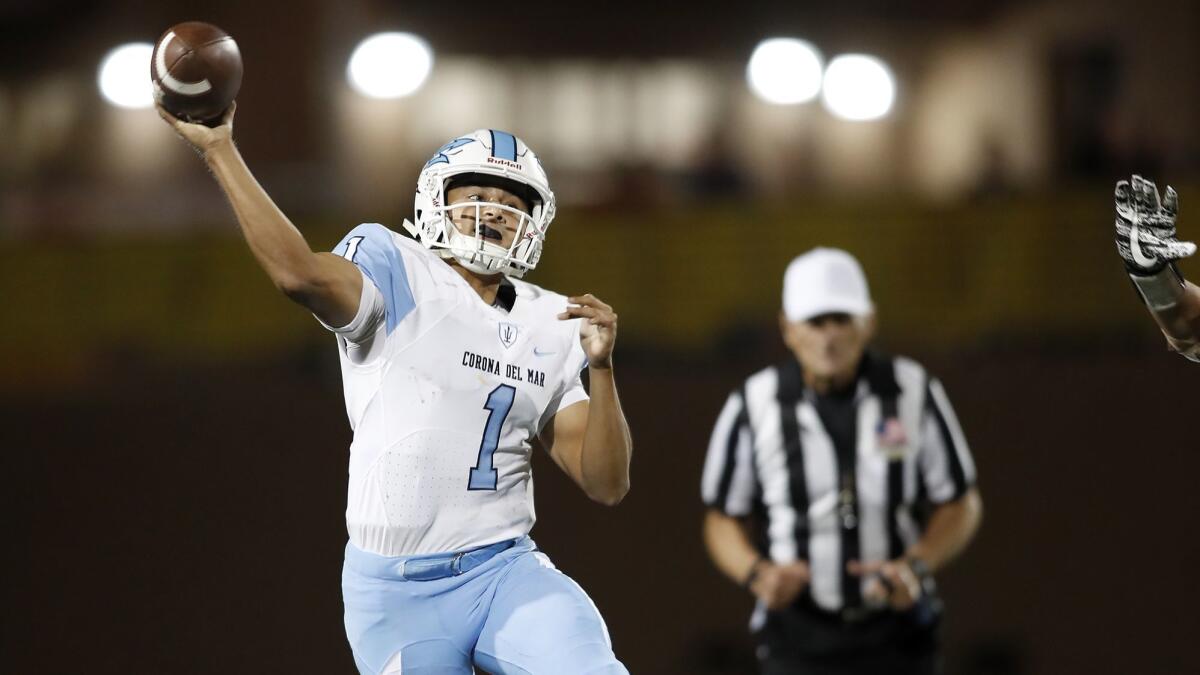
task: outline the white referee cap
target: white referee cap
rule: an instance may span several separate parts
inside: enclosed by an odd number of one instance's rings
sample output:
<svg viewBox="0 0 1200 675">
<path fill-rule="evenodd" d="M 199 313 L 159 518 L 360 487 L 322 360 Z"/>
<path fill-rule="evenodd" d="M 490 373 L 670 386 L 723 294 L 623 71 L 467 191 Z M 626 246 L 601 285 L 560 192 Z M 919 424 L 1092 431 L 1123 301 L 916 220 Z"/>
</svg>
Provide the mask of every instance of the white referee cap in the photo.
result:
<svg viewBox="0 0 1200 675">
<path fill-rule="evenodd" d="M 788 320 L 792 322 L 804 321 L 823 314 L 840 313 L 861 316 L 872 313 L 874 308 L 870 296 L 867 281 L 860 265 L 854 257 L 845 251 L 831 248 L 815 248 L 795 258 L 789 265 L 784 275 L 783 310 Z"/>
</svg>

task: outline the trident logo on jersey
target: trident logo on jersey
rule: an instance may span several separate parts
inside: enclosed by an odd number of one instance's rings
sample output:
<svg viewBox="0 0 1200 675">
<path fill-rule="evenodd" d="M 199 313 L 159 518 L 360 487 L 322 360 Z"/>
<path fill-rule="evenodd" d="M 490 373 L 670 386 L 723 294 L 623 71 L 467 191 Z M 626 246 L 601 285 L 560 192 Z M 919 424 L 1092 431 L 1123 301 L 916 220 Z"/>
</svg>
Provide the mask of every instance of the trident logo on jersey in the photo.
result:
<svg viewBox="0 0 1200 675">
<path fill-rule="evenodd" d="M 516 341 L 519 330 L 517 325 L 511 323 L 503 322 L 498 324 L 498 330 L 499 338 L 505 348 L 511 347 Z"/>
</svg>

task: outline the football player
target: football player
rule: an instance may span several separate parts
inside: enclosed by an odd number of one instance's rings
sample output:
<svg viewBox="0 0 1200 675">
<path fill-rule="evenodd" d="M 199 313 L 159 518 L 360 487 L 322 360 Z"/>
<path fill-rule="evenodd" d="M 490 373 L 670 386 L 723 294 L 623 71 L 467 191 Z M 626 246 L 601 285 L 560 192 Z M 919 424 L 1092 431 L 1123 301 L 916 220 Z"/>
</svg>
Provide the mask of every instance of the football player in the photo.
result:
<svg viewBox="0 0 1200 675">
<path fill-rule="evenodd" d="M 248 246 L 265 272 L 286 296 L 310 310 L 337 338 L 349 420 L 353 430 L 346 515 L 349 536 L 343 573 L 346 633 L 361 673 L 471 673 L 473 665 L 495 674 L 628 673 L 615 657 L 604 622 L 586 593 L 551 563 L 528 536 L 535 519 L 530 462 L 532 448 L 541 446 L 593 501 L 615 506 L 628 492 L 631 440 L 615 388 L 612 357 L 618 317 L 611 307 L 588 293 L 568 298 L 520 280 L 538 261 L 556 203 L 538 158 L 520 139 L 500 130 L 479 130 L 452 140 L 435 153 L 420 173 L 410 239 L 373 222 L 354 227 L 331 253 L 316 253 L 253 177 L 232 141 L 233 109 L 216 128 L 182 122 L 160 108 L 160 114 L 198 150 L 232 204 Z M 590 397 L 580 381 L 583 368 L 588 368 Z"/>
<path fill-rule="evenodd" d="M 1130 181 L 1120 180 L 1115 188 L 1116 240 L 1118 252 L 1136 289 L 1162 331 L 1170 348 L 1191 360 L 1200 362 L 1200 288 L 1183 278 L 1176 265 L 1177 260 L 1190 256 L 1196 251 L 1196 244 L 1177 239 L 1175 222 L 1178 212 L 1178 194 L 1169 185 L 1162 198 L 1153 182 L 1134 174 Z"/>
</svg>

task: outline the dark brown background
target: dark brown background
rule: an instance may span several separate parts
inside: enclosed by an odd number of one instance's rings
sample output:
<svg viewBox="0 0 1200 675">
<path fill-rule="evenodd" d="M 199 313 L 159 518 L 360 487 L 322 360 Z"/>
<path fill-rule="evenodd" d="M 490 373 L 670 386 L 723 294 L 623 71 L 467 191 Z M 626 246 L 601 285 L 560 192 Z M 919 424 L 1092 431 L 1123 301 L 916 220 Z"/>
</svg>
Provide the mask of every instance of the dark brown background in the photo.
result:
<svg viewBox="0 0 1200 675">
<path fill-rule="evenodd" d="M 342 630 L 339 587 L 348 435 L 330 350 L 301 361 L 238 369 L 178 371 L 135 362 L 119 364 L 100 386 L 59 397 L 10 397 L 3 401 L 5 509 L 14 516 L 9 534 L 4 657 L 10 672 L 72 672 L 81 658 L 91 673 L 353 672 Z M 1023 352 L 998 355 L 945 355 L 927 360 L 943 376 L 976 452 L 987 515 L 978 541 L 943 577 L 949 619 L 946 634 L 951 673 L 1187 673 L 1200 667 L 1191 639 L 1196 630 L 1194 515 L 1200 507 L 1195 490 L 1194 369 L 1162 353 Z M 725 395 L 750 366 L 667 367 L 641 363 L 620 366 L 620 384 L 636 442 L 632 493 L 614 510 L 589 503 L 543 456 L 536 461 L 539 522 L 533 533 L 545 551 L 590 592 L 606 618 L 617 650 L 634 673 L 744 673 L 746 669 L 748 598 L 709 566 L 699 539 L 698 477 L 710 423 Z"/>
<path fill-rule="evenodd" d="M 700 545 L 699 476 L 711 423 L 727 392 L 744 377 L 784 355 L 774 330 L 779 282 L 786 259 L 817 243 L 845 246 L 862 258 L 881 312 L 881 346 L 924 361 L 945 383 L 977 458 L 986 516 L 978 540 L 941 578 L 948 607 L 945 639 L 950 674 L 1198 673 L 1197 419 L 1200 367 L 1168 354 L 1125 280 L 1109 240 L 1111 182 L 1134 171 L 1150 171 L 1181 187 L 1184 237 L 1200 236 L 1193 206 L 1200 201 L 1200 85 L 1195 68 L 1200 16 L 1191 2 L 1054 2 L 610 3 L 603 8 L 556 2 L 491 3 L 129 2 L 0 2 L 0 505 L 5 517 L 0 592 L 0 673 L 351 673 L 354 668 L 341 626 L 340 579 L 349 434 L 332 338 L 273 291 L 243 249 L 222 199 L 191 154 L 175 143 L 155 180 L 114 172 L 108 112 L 92 85 L 99 55 L 122 40 L 151 40 L 180 19 L 209 19 L 235 35 L 248 62 L 238 121 L 238 146 L 315 246 L 328 249 L 355 223 L 376 218 L 394 227 L 409 207 L 413 175 L 388 176 L 388 195 L 359 205 L 339 192 L 336 142 L 329 132 L 332 88 L 360 26 L 423 33 L 442 54 L 483 59 L 585 59 L 636 64 L 685 58 L 735 72 L 761 36 L 798 33 L 836 51 L 872 48 L 895 58 L 902 80 L 897 123 L 909 124 L 928 67 L 926 47 L 946 38 L 1038 35 L 1027 56 L 1045 78 L 1029 85 L 1046 105 L 1035 130 L 1047 163 L 981 178 L 976 189 L 939 202 L 903 183 L 862 196 L 799 170 L 782 194 L 747 192 L 710 202 L 680 186 L 693 178 L 643 166 L 606 166 L 597 175 L 620 187 L 617 200 L 564 208 L 532 281 L 563 292 L 594 291 L 622 312 L 617 378 L 635 440 L 632 493 L 614 510 L 592 504 L 543 457 L 536 458 L 539 545 L 591 594 L 607 620 L 618 653 L 635 675 L 753 673 L 746 595 L 715 572 Z M 31 150 L 23 131 L 64 112 L 55 101 L 75 101 L 56 146 Z M 38 99 L 58 85 L 75 95 Z M 556 184 L 567 203 L 580 191 Z"/>
</svg>

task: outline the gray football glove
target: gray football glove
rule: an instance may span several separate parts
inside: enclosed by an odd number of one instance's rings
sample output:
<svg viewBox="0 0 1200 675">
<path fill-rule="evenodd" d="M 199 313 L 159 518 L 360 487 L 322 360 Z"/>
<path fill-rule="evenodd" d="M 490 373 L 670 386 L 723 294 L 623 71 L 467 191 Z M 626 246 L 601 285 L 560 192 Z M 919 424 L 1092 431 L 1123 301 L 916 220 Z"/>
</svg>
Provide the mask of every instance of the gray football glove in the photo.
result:
<svg viewBox="0 0 1200 675">
<path fill-rule="evenodd" d="M 1194 243 L 1177 240 L 1175 223 L 1178 210 L 1178 196 L 1174 189 L 1168 186 L 1161 202 L 1156 186 L 1153 182 L 1134 174 L 1131 181 L 1120 181 L 1116 184 L 1115 195 L 1116 219 L 1116 243 L 1118 251 L 1131 275 L 1147 276 L 1157 274 L 1170 262 L 1193 255 L 1197 249 Z"/>
</svg>

